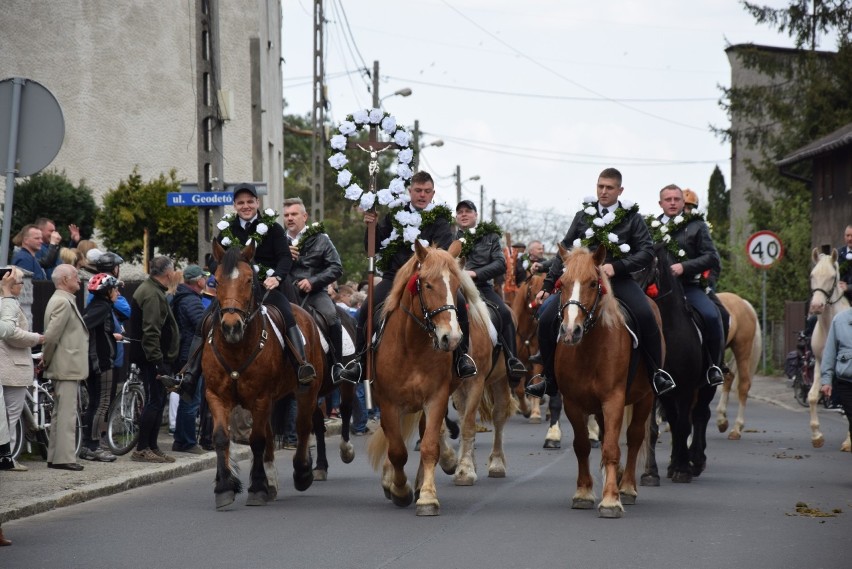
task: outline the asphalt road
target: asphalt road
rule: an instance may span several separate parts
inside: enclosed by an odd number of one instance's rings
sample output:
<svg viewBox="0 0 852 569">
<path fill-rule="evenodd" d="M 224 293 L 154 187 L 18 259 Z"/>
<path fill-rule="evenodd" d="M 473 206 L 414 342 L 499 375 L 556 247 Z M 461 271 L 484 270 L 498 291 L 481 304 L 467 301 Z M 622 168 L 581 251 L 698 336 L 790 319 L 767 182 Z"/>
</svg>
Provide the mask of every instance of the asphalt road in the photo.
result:
<svg viewBox="0 0 852 569">
<path fill-rule="evenodd" d="M 479 433 L 477 459 L 481 478 L 475 487 L 454 487 L 450 476 L 439 476 L 440 517 L 416 518 L 413 507 L 399 509 L 384 498 L 377 475 L 367 464 L 364 449 L 368 437 L 354 438 L 358 456 L 349 466 L 332 456 L 329 478 L 301 493 L 292 489 L 290 451 L 280 451 L 276 460 L 282 485 L 278 500 L 264 507 L 244 507 L 244 493 L 229 511 L 217 512 L 212 499 L 213 472 L 209 470 L 2 524 L 14 546 L 0 549 L 0 564 L 3 568 L 72 567 L 155 567 L 482 568 L 568 567 L 703 568 L 848 567 L 852 526 L 852 455 L 837 450 L 848 426 L 844 416 L 822 411 L 823 430 L 828 442 L 823 449 L 811 449 L 805 414 L 752 399 L 743 441 L 729 441 L 710 424 L 707 471 L 691 484 L 673 484 L 665 479 L 660 488 L 640 488 L 639 501 L 619 520 L 599 519 L 595 512 L 569 509 L 577 470 L 567 431 L 560 451 L 546 451 L 541 448 L 546 425 L 529 425 L 519 416 L 511 420 L 506 438 L 508 478 L 488 479 L 484 474 L 492 434 Z M 841 511 L 832 517 L 814 517 L 796 511 L 800 502 L 819 512 Z M 662 455 L 670 439 L 665 433 L 657 450 Z M 247 480 L 248 462 L 242 462 L 241 478 Z M 409 475 L 414 476 L 416 465 L 410 461 Z M 593 450 L 593 463 L 597 463 L 599 451 Z"/>
</svg>

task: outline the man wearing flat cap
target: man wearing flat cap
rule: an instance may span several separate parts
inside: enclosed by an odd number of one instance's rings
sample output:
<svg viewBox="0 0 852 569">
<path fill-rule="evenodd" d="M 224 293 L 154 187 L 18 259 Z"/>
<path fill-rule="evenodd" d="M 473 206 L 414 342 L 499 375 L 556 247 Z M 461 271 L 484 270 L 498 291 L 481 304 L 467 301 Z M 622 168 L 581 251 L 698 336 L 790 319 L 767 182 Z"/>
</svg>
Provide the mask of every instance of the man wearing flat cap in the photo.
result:
<svg viewBox="0 0 852 569">
<path fill-rule="evenodd" d="M 500 339 L 506 359 L 506 366 L 511 385 L 515 385 L 526 372 L 525 366 L 516 356 L 516 334 L 511 312 L 494 289 L 493 279 L 506 273 L 506 262 L 500 242 L 501 231 L 494 223 L 477 223 L 478 216 L 475 204 L 469 200 L 462 200 L 456 207 L 456 223 L 458 227 L 455 238 L 465 240 L 462 250 L 465 260 L 464 269 L 473 280 L 482 299 L 496 308 L 500 316 L 501 323 L 499 327 Z"/>
</svg>

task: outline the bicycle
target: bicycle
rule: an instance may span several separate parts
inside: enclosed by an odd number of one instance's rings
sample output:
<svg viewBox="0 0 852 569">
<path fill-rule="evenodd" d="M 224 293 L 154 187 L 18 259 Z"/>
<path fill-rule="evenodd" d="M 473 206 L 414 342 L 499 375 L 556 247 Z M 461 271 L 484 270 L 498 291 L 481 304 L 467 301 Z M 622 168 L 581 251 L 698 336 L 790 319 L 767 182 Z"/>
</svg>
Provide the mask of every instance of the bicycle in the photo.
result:
<svg viewBox="0 0 852 569">
<path fill-rule="evenodd" d="M 810 337 L 806 335 L 804 331 L 799 331 L 797 339 L 797 350 L 788 354 L 786 364 L 788 377 L 792 379 L 792 385 L 795 400 L 803 407 L 808 407 L 808 394 L 814 382 L 815 357 L 810 347 Z M 823 405 L 826 409 L 830 408 L 830 401 L 821 392 L 817 403 Z"/>
<path fill-rule="evenodd" d="M 136 364 L 132 362 L 127 378 L 123 384 L 121 390 L 111 402 L 107 415 L 107 443 L 114 454 L 119 455 L 124 455 L 134 448 L 138 442 L 140 421 L 145 402 L 145 396 L 139 368 Z"/>
<path fill-rule="evenodd" d="M 38 444 L 40 456 L 46 460 L 50 437 L 51 418 L 54 406 L 53 385 L 52 380 L 40 380 L 40 367 L 36 366 L 34 371 L 33 384 L 31 388 L 26 391 L 25 403 L 21 416 L 14 426 L 16 434 L 16 442 L 12 452 L 13 459 L 17 459 L 23 450 L 25 443 Z M 82 425 L 80 407 L 82 397 L 78 397 L 78 408 L 76 416 L 75 455 L 79 454 L 82 443 Z M 33 354 L 33 359 L 40 359 L 40 354 Z M 86 400 L 88 394 L 86 390 Z"/>
</svg>

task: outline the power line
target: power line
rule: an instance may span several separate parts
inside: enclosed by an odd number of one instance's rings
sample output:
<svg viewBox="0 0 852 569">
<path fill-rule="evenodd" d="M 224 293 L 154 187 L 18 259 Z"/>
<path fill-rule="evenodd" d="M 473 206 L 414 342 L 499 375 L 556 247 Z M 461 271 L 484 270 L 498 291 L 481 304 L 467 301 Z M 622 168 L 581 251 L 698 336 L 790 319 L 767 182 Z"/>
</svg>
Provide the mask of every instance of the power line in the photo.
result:
<svg viewBox="0 0 852 569">
<path fill-rule="evenodd" d="M 342 14 L 343 18 L 348 34 L 352 41 L 353 46 L 357 54 L 361 61 L 362 67 L 364 69 L 369 69 L 369 68 L 356 43 L 354 35 L 352 32 L 345 9 L 341 0 L 337 0 L 337 5 L 338 3 L 340 13 Z"/>
</svg>

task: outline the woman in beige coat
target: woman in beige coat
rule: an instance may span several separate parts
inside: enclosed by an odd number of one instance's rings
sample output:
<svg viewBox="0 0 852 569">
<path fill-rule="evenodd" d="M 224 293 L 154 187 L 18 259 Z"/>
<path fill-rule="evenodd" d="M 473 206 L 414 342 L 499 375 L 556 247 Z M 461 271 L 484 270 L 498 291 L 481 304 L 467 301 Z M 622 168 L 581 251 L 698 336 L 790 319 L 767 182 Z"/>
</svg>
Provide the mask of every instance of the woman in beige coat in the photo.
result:
<svg viewBox="0 0 852 569">
<path fill-rule="evenodd" d="M 22 413 L 26 398 L 26 391 L 33 383 L 33 361 L 31 355 L 31 348 L 44 342 L 43 335 L 29 332 L 29 323 L 18 302 L 23 284 L 23 272 L 15 266 L 13 270 L 13 279 L 2 281 L 3 311 L 12 311 L 15 324 L 14 329 L 0 340 L 0 382 L 3 386 L 3 393 L 10 431 L 11 447 L 16 447 L 16 435 L 15 426 Z M 26 471 L 26 467 L 15 462 L 15 467 L 11 470 Z"/>
</svg>

